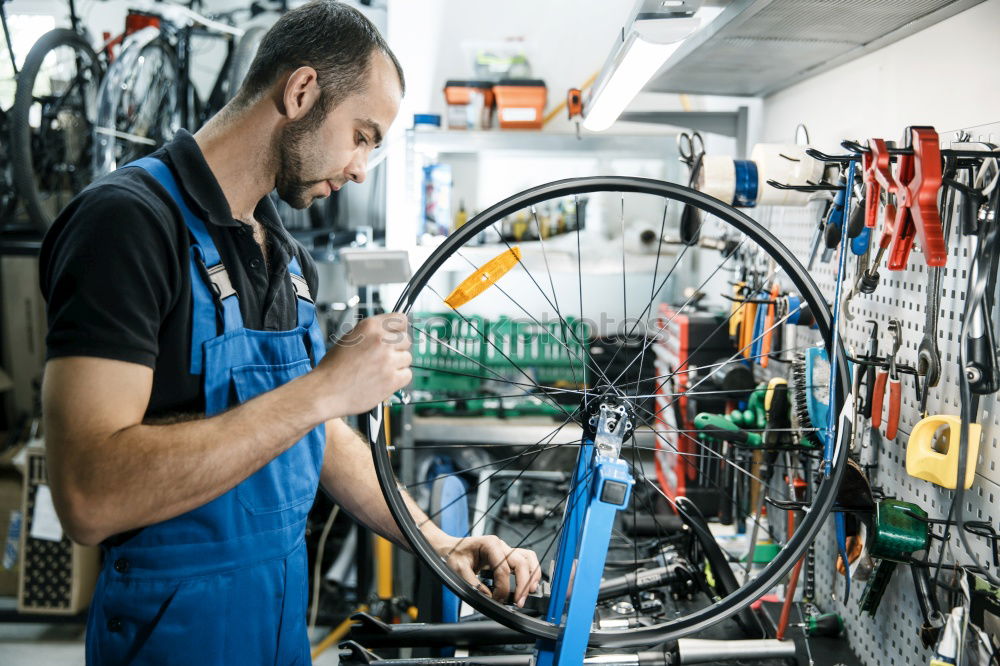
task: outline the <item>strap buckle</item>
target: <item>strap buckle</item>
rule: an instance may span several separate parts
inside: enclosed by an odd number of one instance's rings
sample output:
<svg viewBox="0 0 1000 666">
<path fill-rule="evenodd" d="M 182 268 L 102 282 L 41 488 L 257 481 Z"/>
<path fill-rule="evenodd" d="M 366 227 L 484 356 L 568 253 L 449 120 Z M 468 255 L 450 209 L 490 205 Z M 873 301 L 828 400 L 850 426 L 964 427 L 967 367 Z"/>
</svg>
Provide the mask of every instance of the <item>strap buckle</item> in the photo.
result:
<svg viewBox="0 0 1000 666">
<path fill-rule="evenodd" d="M 307 282 L 304 277 L 293 273 L 289 273 L 290 278 L 297 297 L 301 298 L 311 303 L 314 302 Z"/>
<path fill-rule="evenodd" d="M 212 289 L 220 301 L 237 294 L 237 292 L 232 284 L 225 267 L 221 262 L 214 266 L 207 268 L 207 273 L 210 283 Z"/>
</svg>

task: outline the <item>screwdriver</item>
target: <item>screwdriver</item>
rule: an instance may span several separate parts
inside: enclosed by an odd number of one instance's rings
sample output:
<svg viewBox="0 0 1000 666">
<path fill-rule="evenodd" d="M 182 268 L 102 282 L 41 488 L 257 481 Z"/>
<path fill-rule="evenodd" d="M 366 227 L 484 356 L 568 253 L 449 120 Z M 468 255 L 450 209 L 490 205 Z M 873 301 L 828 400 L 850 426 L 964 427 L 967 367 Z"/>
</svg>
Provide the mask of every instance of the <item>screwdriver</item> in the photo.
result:
<svg viewBox="0 0 1000 666">
<path fill-rule="evenodd" d="M 823 614 L 811 615 L 804 622 L 791 625 L 792 626 L 804 628 L 806 635 L 810 637 L 826 637 L 833 638 L 837 637 L 842 633 L 844 626 L 843 621 L 840 615 L 836 613 L 827 613 Z"/>
</svg>

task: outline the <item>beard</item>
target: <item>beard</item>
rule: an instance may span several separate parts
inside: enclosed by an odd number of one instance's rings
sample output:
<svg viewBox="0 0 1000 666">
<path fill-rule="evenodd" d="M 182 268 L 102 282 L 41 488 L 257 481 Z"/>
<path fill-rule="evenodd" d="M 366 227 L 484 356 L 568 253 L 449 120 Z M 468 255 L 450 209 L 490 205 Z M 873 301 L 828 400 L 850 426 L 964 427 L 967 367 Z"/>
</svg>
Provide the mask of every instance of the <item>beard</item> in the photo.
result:
<svg viewBox="0 0 1000 666">
<path fill-rule="evenodd" d="M 279 137 L 276 154 L 277 162 L 275 187 L 279 198 L 295 209 L 306 209 L 317 197 L 308 194 L 308 190 L 327 179 L 311 180 L 304 175 L 313 170 L 314 161 L 308 151 L 308 147 L 315 144 L 315 134 L 325 115 L 319 105 L 315 105 L 304 118 L 283 128 Z"/>
</svg>

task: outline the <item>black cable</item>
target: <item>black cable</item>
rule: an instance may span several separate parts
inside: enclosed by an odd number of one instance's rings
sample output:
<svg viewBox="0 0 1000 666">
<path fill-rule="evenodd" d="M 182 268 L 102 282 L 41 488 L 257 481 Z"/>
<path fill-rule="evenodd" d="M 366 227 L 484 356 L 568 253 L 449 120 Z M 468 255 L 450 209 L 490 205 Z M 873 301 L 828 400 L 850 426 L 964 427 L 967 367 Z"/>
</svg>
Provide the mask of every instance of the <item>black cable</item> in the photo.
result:
<svg viewBox="0 0 1000 666">
<path fill-rule="evenodd" d="M 964 498 L 966 470 L 969 451 L 970 426 L 978 410 L 978 398 L 973 398 L 969 378 L 965 371 L 967 350 L 965 343 L 970 320 L 977 309 L 981 307 L 986 298 L 986 289 L 989 282 L 989 267 L 978 266 L 974 281 L 970 271 L 970 286 L 966 293 L 966 305 L 962 321 L 959 351 L 961 411 L 961 425 L 956 486 L 949 515 L 953 513 L 961 544 L 981 575 L 993 586 L 1000 585 L 1000 580 L 980 562 L 977 554 L 971 549 L 965 529 L 964 510 L 963 502 Z M 996 211 L 1000 208 L 1000 187 L 995 187 L 989 209 Z M 988 224 L 998 224 L 997 220 L 991 221 L 987 219 L 981 223 L 980 244 L 985 236 L 985 229 Z M 984 324 L 988 326 L 992 325 L 988 312 Z M 983 249 L 977 243 L 977 254 Z"/>
</svg>

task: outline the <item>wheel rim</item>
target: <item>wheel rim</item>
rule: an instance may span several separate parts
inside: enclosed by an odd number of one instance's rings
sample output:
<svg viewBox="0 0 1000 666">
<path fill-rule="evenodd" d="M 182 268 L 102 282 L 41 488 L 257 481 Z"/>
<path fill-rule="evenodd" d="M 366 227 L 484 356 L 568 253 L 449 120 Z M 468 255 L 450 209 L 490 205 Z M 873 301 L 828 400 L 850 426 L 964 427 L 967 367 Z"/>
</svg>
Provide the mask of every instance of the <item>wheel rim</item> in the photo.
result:
<svg viewBox="0 0 1000 666">
<path fill-rule="evenodd" d="M 127 163 L 151 153 L 171 139 L 180 127 L 180 101 L 178 97 L 176 64 L 169 47 L 158 37 L 148 41 L 129 44 L 111 68 L 101 87 L 94 136 L 94 170 L 96 175 L 104 175 Z"/>
<path fill-rule="evenodd" d="M 407 285 L 394 309 L 409 314 L 435 276 L 449 260 L 485 229 L 491 228 L 502 218 L 552 199 L 600 193 L 622 193 L 623 236 L 625 195 L 652 195 L 665 200 L 664 218 L 670 201 L 697 208 L 742 234 L 741 244 L 748 239 L 761 248 L 782 270 L 790 283 L 812 309 L 822 340 L 830 341 L 831 317 L 822 295 L 799 262 L 772 234 L 742 213 L 692 189 L 666 182 L 628 177 L 597 177 L 558 181 L 522 192 L 491 207 L 460 228 L 424 262 Z M 622 630 L 594 630 L 590 637 L 591 644 L 611 647 L 646 644 L 668 640 L 699 631 L 742 610 L 789 571 L 821 528 L 833 504 L 847 458 L 846 450 L 837 449 L 829 476 L 819 482 L 803 521 L 785 546 L 764 570 L 729 596 L 683 617 L 665 621 L 653 626 Z M 477 593 L 445 565 L 423 537 L 405 507 L 394 476 L 385 437 L 387 426 L 380 406 L 369 415 L 367 426 L 375 463 L 383 493 L 398 524 L 418 555 L 447 586 L 465 601 L 490 618 L 538 637 L 554 639 L 558 637 L 559 626 L 512 610 Z M 838 414 L 846 382 L 846 364 L 842 351 L 838 349 L 838 390 L 833 410 Z"/>
<path fill-rule="evenodd" d="M 29 197 L 34 215 L 43 218 L 47 225 L 72 198 L 91 182 L 92 127 L 96 112 L 96 98 L 101 76 L 100 64 L 92 52 L 71 43 L 63 43 L 48 51 L 32 83 L 31 100 L 27 116 L 35 197 Z"/>
</svg>

